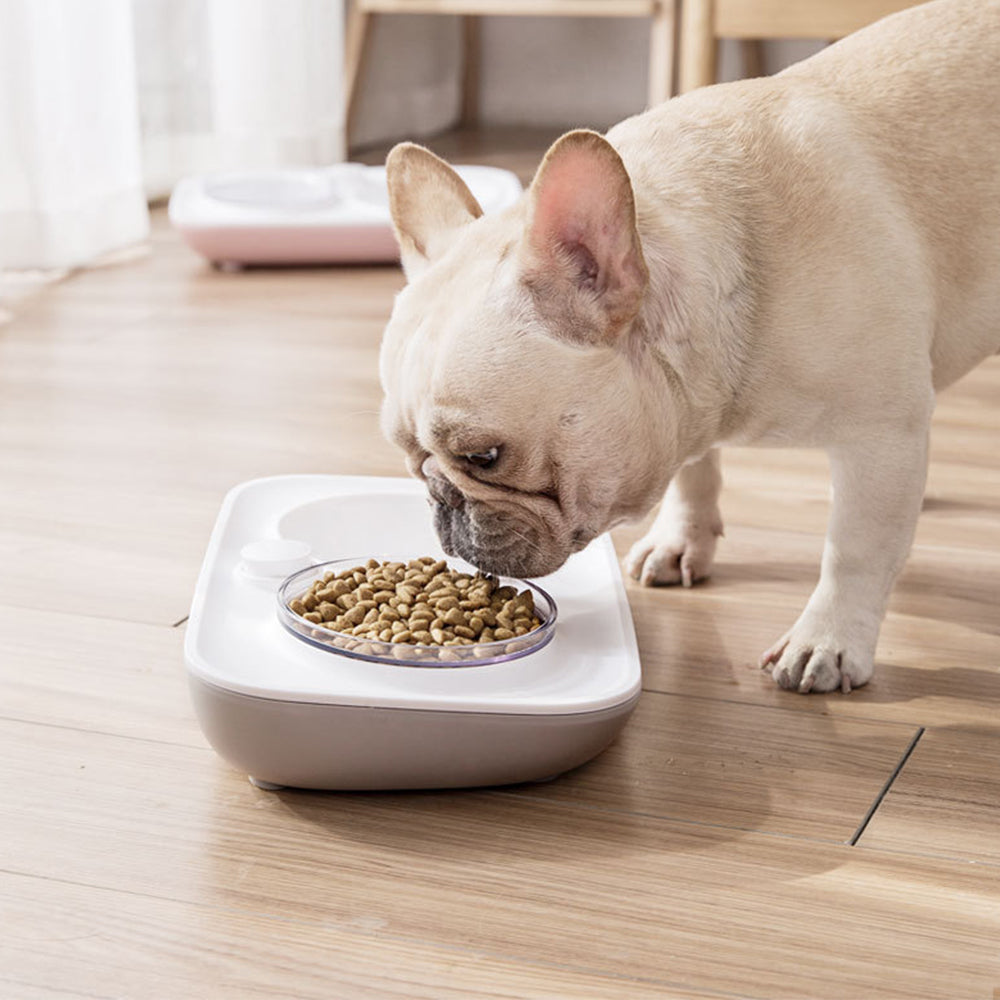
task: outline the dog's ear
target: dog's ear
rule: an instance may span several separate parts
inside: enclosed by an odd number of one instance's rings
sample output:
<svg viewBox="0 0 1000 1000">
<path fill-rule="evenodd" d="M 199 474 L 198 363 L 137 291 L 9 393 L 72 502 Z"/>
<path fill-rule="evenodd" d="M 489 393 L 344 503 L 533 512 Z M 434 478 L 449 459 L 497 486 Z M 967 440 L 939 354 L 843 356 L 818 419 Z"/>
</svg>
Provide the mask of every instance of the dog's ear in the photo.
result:
<svg viewBox="0 0 1000 1000">
<path fill-rule="evenodd" d="M 649 278 L 637 230 L 635 205 L 630 178 L 616 150 L 599 133 L 579 129 L 563 136 L 549 149 L 528 192 L 528 218 L 523 260 L 524 278 L 540 307 L 565 326 L 568 336 L 598 343 L 611 343 L 637 313 Z"/>
<path fill-rule="evenodd" d="M 401 259 L 407 278 L 411 281 L 445 250 L 457 229 L 482 215 L 482 209 L 462 179 L 449 165 L 425 148 L 412 143 L 400 143 L 391 150 L 386 161 L 386 175 L 391 216 L 401 253 Z"/>
</svg>

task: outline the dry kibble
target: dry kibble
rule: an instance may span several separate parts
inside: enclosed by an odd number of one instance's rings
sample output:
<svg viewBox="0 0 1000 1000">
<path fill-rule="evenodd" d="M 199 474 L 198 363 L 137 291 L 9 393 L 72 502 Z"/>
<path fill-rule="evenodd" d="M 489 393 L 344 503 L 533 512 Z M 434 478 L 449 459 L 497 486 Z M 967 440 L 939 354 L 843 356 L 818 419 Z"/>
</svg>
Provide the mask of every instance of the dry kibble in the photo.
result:
<svg viewBox="0 0 1000 1000">
<path fill-rule="evenodd" d="M 343 648 L 373 651 L 372 642 L 392 644 L 397 657 L 404 658 L 431 654 L 427 647 L 483 646 L 493 642 L 510 642 L 542 626 L 531 591 L 497 585 L 496 579 L 487 575 L 462 573 L 449 569 L 445 561 L 424 557 L 405 563 L 374 560 L 316 579 L 308 590 L 289 601 L 288 609 L 313 624 L 357 639 L 333 641 Z M 445 660 L 458 659 L 461 655 L 441 648 L 434 658 Z M 479 655 L 491 655 L 486 649 Z"/>
<path fill-rule="evenodd" d="M 446 624 L 453 625 L 463 625 L 467 620 L 461 610 L 456 607 L 450 609 L 444 614 L 443 619 Z"/>
<path fill-rule="evenodd" d="M 364 618 L 366 611 L 358 605 L 356 605 L 343 616 L 345 621 L 347 621 L 351 626 L 360 624 Z"/>
</svg>

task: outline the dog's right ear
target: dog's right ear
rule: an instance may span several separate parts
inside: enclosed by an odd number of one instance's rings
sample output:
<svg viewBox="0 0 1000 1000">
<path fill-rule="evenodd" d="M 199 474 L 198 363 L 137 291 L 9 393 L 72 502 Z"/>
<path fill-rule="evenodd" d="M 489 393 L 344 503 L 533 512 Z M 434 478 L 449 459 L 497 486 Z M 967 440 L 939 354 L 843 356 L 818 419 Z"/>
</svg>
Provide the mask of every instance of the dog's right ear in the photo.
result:
<svg viewBox="0 0 1000 1000">
<path fill-rule="evenodd" d="M 400 248 L 402 265 L 408 280 L 412 281 L 445 251 L 457 230 L 482 215 L 482 209 L 462 179 L 449 165 L 424 147 L 409 142 L 396 145 L 386 159 L 386 175 L 391 216 Z"/>
<path fill-rule="evenodd" d="M 548 151 L 529 189 L 526 239 L 522 257 L 525 283 L 532 289 L 538 306 L 548 313 L 554 328 L 563 328 L 567 337 L 593 343 L 612 344 L 638 312 L 649 278 L 638 233 L 636 207 L 630 178 L 617 151 L 603 136 L 589 130 L 576 130 L 563 135 Z"/>
</svg>

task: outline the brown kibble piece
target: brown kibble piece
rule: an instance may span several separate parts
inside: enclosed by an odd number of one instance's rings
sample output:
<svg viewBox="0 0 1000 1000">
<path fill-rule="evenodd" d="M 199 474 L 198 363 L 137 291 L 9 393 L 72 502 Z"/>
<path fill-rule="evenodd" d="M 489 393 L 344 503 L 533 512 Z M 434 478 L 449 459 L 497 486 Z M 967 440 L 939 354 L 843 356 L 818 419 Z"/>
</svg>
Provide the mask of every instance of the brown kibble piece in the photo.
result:
<svg viewBox="0 0 1000 1000">
<path fill-rule="evenodd" d="M 365 617 L 366 611 L 359 606 L 355 606 L 346 613 L 343 617 L 346 622 L 351 625 L 357 625 L 361 623 Z"/>
</svg>

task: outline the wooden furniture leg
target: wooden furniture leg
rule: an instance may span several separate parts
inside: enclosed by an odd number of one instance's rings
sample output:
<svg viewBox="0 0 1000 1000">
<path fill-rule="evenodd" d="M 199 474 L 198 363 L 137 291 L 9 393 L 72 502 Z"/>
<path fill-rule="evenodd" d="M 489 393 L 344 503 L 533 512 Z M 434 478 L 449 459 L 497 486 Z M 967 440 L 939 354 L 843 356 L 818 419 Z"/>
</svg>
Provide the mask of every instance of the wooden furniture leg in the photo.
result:
<svg viewBox="0 0 1000 1000">
<path fill-rule="evenodd" d="M 650 49 L 648 91 L 648 106 L 651 107 L 668 99 L 674 94 L 674 56 L 676 33 L 677 0 L 660 0 L 652 16 L 650 36 Z"/>
<path fill-rule="evenodd" d="M 713 28 L 713 0 L 684 0 L 682 5 L 680 51 L 680 70 L 679 91 L 683 93 L 716 82 L 716 45 Z"/>
<path fill-rule="evenodd" d="M 364 63 L 370 37 L 370 29 L 374 15 L 362 9 L 359 2 L 350 3 L 345 35 L 344 80 L 344 125 L 345 151 L 349 154 L 358 94 L 358 84 L 364 67 Z"/>
</svg>

